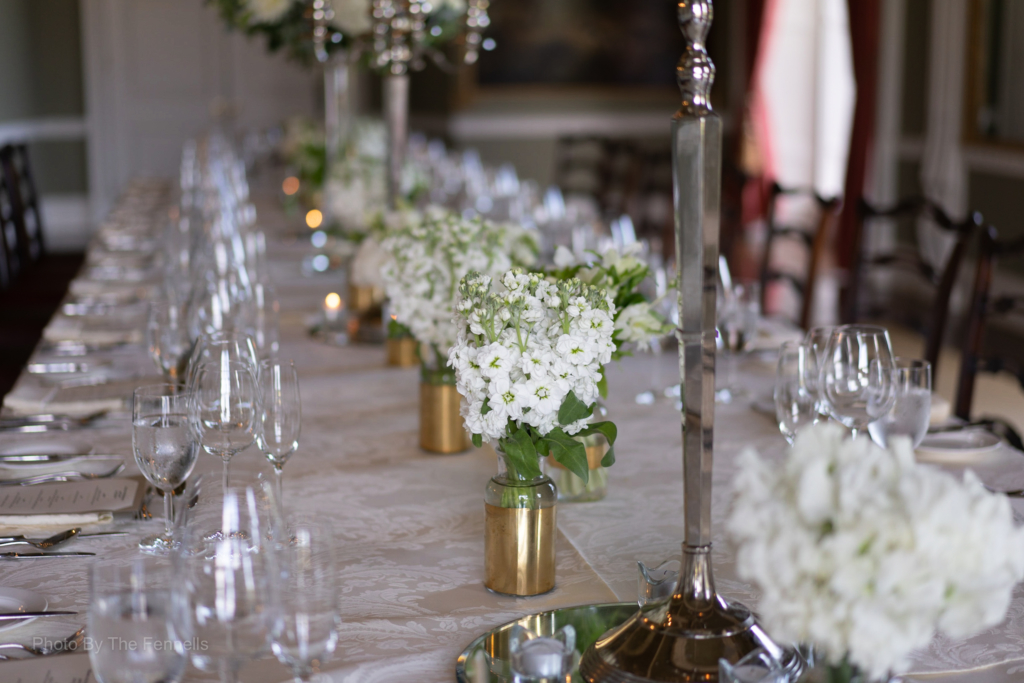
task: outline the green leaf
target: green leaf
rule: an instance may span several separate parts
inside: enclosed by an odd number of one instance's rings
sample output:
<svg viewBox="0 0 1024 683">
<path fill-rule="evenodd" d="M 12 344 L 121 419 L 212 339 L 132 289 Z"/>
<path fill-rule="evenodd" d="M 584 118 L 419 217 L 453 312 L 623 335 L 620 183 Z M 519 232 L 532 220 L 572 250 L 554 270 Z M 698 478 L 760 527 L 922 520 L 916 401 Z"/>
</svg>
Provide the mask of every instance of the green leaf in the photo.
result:
<svg viewBox="0 0 1024 683">
<path fill-rule="evenodd" d="M 601 461 L 601 467 L 611 467 L 615 462 L 614 447 L 610 446 Z"/>
<path fill-rule="evenodd" d="M 573 391 L 570 391 L 563 401 L 559 409 L 558 414 L 559 425 L 567 426 L 572 424 L 591 415 L 593 410 L 593 406 L 588 406 L 578 399 Z"/>
<path fill-rule="evenodd" d="M 481 410 L 481 415 L 486 415 L 493 410 L 489 404 L 489 397 L 484 399 Z"/>
<path fill-rule="evenodd" d="M 522 450 L 524 457 L 534 463 L 538 463 L 538 457 L 535 445 L 529 433 L 524 429 L 521 428 L 512 434 L 512 436 L 518 444 Z"/>
<path fill-rule="evenodd" d="M 613 445 L 617 437 L 617 426 L 612 422 L 606 421 L 589 424 L 578 434 L 582 436 L 589 436 L 596 433 L 601 433 L 608 440 L 609 445 Z"/>
<path fill-rule="evenodd" d="M 478 448 L 482 447 L 482 436 L 479 434 L 472 434 L 471 440 L 474 446 Z"/>
<path fill-rule="evenodd" d="M 606 375 L 604 366 L 601 367 L 599 382 L 598 380 L 597 385 L 599 391 L 599 395 L 603 398 L 607 398 L 608 394 L 608 388 Z"/>
<path fill-rule="evenodd" d="M 579 477 L 586 483 L 589 478 L 589 470 L 585 447 L 583 443 L 568 435 L 559 428 L 554 428 L 545 438 L 550 450 L 550 454 L 557 461 Z"/>
<path fill-rule="evenodd" d="M 517 433 L 512 436 L 501 439 L 500 443 L 508 460 L 508 464 L 522 477 L 529 479 L 541 476 L 539 464 L 533 444 L 525 434 L 526 440 L 530 442 L 529 451 L 524 447 Z M 532 450 L 532 458 L 529 456 Z"/>
</svg>

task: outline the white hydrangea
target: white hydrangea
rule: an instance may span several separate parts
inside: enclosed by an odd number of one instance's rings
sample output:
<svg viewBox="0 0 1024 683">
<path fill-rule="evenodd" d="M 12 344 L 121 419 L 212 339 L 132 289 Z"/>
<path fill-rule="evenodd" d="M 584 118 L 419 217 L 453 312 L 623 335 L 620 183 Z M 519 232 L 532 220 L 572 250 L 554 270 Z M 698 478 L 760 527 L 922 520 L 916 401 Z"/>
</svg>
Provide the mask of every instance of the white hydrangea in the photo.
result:
<svg viewBox="0 0 1024 683">
<path fill-rule="evenodd" d="M 491 276 L 476 273 L 464 279 L 459 291 L 458 314 L 458 340 L 450 352 L 449 365 L 455 369 L 457 388 L 464 397 L 462 413 L 469 431 L 493 442 L 504 436 L 508 420 L 532 426 L 542 437 L 559 425 L 558 410 L 571 390 L 583 404 L 591 405 L 598 399 L 602 366 L 612 360 L 615 309 L 605 290 L 591 287 L 577 279 L 553 281 L 515 269 L 501 276 L 501 293 L 491 293 Z M 589 417 L 561 427 L 568 434 L 576 434 L 588 425 Z"/>
<path fill-rule="evenodd" d="M 749 451 L 743 454 L 727 530 L 738 546 L 738 575 L 757 584 L 763 594 L 758 608 L 764 625 L 775 638 L 785 643 L 812 643 L 834 664 L 846 657 L 874 679 L 906 670 L 911 650 L 927 645 L 937 629 L 955 638 L 964 638 L 1001 622 L 1009 605 L 1012 589 L 1024 576 L 1024 530 L 1015 528 L 1007 497 L 989 493 L 970 470 L 961 483 L 948 473 L 915 463 L 909 441 L 901 440 L 886 451 L 864 437 L 850 441 L 840 425 L 821 424 L 802 430 L 782 467 Z"/>
<path fill-rule="evenodd" d="M 458 328 L 453 316 L 460 280 L 472 271 L 499 276 L 514 265 L 530 265 L 512 257 L 513 253 L 523 255 L 522 243 L 535 244 L 531 235 L 521 228 L 511 225 L 501 225 L 479 219 L 467 219 L 439 207 L 429 207 L 424 213 L 409 212 L 398 216 L 402 220 L 396 227 L 394 215 L 384 221 L 391 226 L 381 247 L 392 256 L 382 271 L 391 310 L 398 322 L 408 327 L 417 341 L 434 347 L 443 358 L 455 342 Z M 531 256 L 536 253 L 535 248 L 526 250 Z"/>
<path fill-rule="evenodd" d="M 252 13 L 253 23 L 266 24 L 272 24 L 281 19 L 291 6 L 294 0 L 245 0 L 246 7 Z"/>
</svg>

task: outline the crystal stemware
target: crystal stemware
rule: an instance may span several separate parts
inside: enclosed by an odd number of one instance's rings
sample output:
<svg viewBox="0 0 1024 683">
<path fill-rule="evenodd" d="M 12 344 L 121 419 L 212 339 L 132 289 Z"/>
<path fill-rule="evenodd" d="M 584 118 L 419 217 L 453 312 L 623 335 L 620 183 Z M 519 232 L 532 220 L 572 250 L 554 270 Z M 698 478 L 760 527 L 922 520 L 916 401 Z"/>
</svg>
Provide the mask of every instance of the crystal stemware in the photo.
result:
<svg viewBox="0 0 1024 683">
<path fill-rule="evenodd" d="M 282 488 L 283 467 L 297 449 L 301 428 L 301 402 L 298 375 L 292 362 L 265 360 L 259 366 L 258 380 L 262 403 L 257 434 L 257 443 L 274 468 L 275 476 L 275 490 L 278 501 L 283 501 Z"/>
<path fill-rule="evenodd" d="M 189 422 L 190 393 L 175 384 L 160 384 L 137 388 L 133 394 L 132 425 L 133 452 L 136 462 L 146 479 L 163 493 L 165 520 L 164 534 L 147 537 L 139 543 L 142 548 L 155 551 L 169 549 L 172 545 L 172 523 L 171 492 L 187 480 L 197 460 L 198 449 Z"/>
<path fill-rule="evenodd" d="M 340 618 L 334 542 L 329 527 L 315 522 L 308 518 L 298 517 L 289 520 L 286 533 L 278 552 L 281 564 L 280 601 L 281 627 L 272 634 L 272 650 L 279 661 L 291 669 L 297 683 L 308 682 L 320 666 L 324 664 L 336 648 Z"/>
<path fill-rule="evenodd" d="M 197 370 L 191 387 L 192 391 L 189 413 L 190 423 L 201 446 L 207 453 L 220 457 L 223 463 L 223 485 L 227 490 L 229 464 L 231 457 L 254 444 L 260 407 L 259 389 L 249 364 L 231 360 L 226 348 L 221 356 L 200 365 Z"/>
<path fill-rule="evenodd" d="M 208 335 L 204 334 L 197 338 L 194 349 L 189 359 L 186 375 L 187 379 L 186 384 L 191 385 L 194 379 L 196 371 L 201 364 L 212 360 L 221 358 L 226 349 L 230 360 L 248 364 L 253 374 L 257 373 L 259 360 L 259 356 L 256 344 L 253 336 L 243 332 L 218 332 Z"/>
<path fill-rule="evenodd" d="M 808 379 L 818 377 L 816 360 L 811 345 L 792 341 L 787 341 L 780 346 L 774 390 L 774 402 L 780 431 L 788 443 L 792 444 L 798 431 L 805 426 L 818 421 L 817 399 Z"/>
<path fill-rule="evenodd" d="M 756 334 L 758 321 L 760 317 L 760 289 L 757 283 L 736 284 L 730 289 L 723 290 L 723 302 L 718 317 L 718 340 L 719 348 L 722 352 L 722 385 L 716 388 L 716 401 L 729 403 L 744 391 L 736 385 L 736 368 L 740 355 L 748 349 Z"/>
<path fill-rule="evenodd" d="M 820 372 L 822 388 L 831 417 L 848 427 L 854 436 L 865 429 L 869 423 L 883 416 L 891 409 L 894 399 L 892 379 L 893 359 L 888 331 L 882 327 L 859 325 L 845 325 L 835 329 L 831 336 Z"/>
<path fill-rule="evenodd" d="M 150 355 L 167 380 L 176 383 L 184 381 L 186 368 L 192 348 L 184 307 L 172 300 L 166 300 L 151 302 L 147 323 L 146 339 Z"/>
<path fill-rule="evenodd" d="M 806 378 L 808 388 L 812 391 L 817 402 L 817 409 L 822 419 L 826 419 L 828 415 L 827 401 L 824 396 L 820 382 L 820 372 L 831 336 L 835 328 L 831 326 L 821 326 L 810 329 L 805 336 L 804 341 L 811 349 L 814 362 L 815 375 Z"/>
<path fill-rule="evenodd" d="M 892 407 L 884 416 L 868 425 L 869 434 L 876 443 L 884 447 L 888 447 L 890 437 L 898 435 L 907 436 L 915 449 L 920 444 L 928 430 L 931 408 L 932 372 L 931 364 L 924 360 L 896 358 L 894 362 L 893 379 L 894 402 Z"/>
<path fill-rule="evenodd" d="M 92 671 L 100 683 L 137 683 L 141 681 L 158 681 L 162 683 L 178 683 L 184 678 L 188 660 L 186 645 L 189 641 L 187 606 L 182 588 L 170 563 L 153 558 L 142 557 L 127 563 L 123 560 L 98 560 L 91 568 L 87 631 L 94 646 L 88 648 Z"/>
<path fill-rule="evenodd" d="M 272 636 L 281 626 L 278 591 L 282 575 L 273 546 L 268 540 L 270 525 L 260 504 L 260 494 L 255 488 L 225 490 L 221 507 L 208 516 L 196 515 L 182 531 L 182 541 L 176 557 L 176 568 L 184 585 L 187 602 L 187 624 L 192 637 L 204 646 L 190 650 L 191 661 L 199 670 L 217 673 L 222 683 L 235 683 L 242 665 L 268 652 Z"/>
</svg>

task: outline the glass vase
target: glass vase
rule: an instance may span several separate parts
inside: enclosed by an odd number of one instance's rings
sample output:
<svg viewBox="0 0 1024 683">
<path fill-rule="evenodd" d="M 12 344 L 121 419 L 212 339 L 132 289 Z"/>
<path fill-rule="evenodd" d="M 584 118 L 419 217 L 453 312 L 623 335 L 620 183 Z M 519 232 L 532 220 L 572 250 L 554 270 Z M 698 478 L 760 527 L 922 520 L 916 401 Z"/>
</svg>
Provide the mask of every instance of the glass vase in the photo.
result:
<svg viewBox="0 0 1024 683">
<path fill-rule="evenodd" d="M 446 454 L 460 453 L 467 450 L 471 443 L 460 411 L 461 397 L 456 388 L 454 372 L 449 369 L 431 369 L 424 367 L 421 374 L 420 397 L 420 448 L 431 453 Z"/>
<path fill-rule="evenodd" d="M 513 468 L 500 449 L 496 448 L 499 456 L 498 474 L 490 479 L 485 490 L 485 587 L 496 593 L 518 596 L 532 596 L 548 592 L 555 587 L 555 539 L 557 531 L 556 517 L 558 494 L 556 486 L 547 475 L 527 479 Z"/>
<path fill-rule="evenodd" d="M 586 448 L 589 472 L 589 480 L 585 482 L 552 457 L 545 458 L 547 474 L 553 479 L 558 488 L 560 502 L 581 502 L 602 500 L 607 494 L 608 469 L 600 465 L 607 452 L 609 445 L 605 436 L 599 433 L 585 437 L 575 437 L 577 441 L 582 442 Z"/>
</svg>

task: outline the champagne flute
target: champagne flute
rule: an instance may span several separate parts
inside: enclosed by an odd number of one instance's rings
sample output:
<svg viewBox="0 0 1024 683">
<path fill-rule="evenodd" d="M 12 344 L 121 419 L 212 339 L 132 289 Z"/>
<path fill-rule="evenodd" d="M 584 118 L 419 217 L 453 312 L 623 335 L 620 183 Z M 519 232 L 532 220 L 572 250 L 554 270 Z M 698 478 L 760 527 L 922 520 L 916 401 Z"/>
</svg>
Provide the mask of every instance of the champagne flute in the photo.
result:
<svg viewBox="0 0 1024 683">
<path fill-rule="evenodd" d="M 859 325 L 845 325 L 834 329 L 827 348 L 825 359 L 820 371 L 822 390 L 832 417 L 849 428 L 854 438 L 873 421 L 880 418 L 890 410 L 895 399 L 892 380 L 893 359 L 888 331 L 882 327 Z"/>
<path fill-rule="evenodd" d="M 275 477 L 275 492 L 279 502 L 283 502 L 282 487 L 283 467 L 297 449 L 301 427 L 301 403 L 298 376 L 292 361 L 286 363 L 275 360 L 263 360 L 259 367 L 258 380 L 262 403 L 257 434 L 257 444 L 274 467 Z"/>
<path fill-rule="evenodd" d="M 151 302 L 147 323 L 146 337 L 150 354 L 168 382 L 177 383 L 183 382 L 185 378 L 185 366 L 188 362 L 192 349 L 185 312 L 180 304 L 171 300 Z"/>
<path fill-rule="evenodd" d="M 869 424 L 868 431 L 874 441 L 881 446 L 888 447 L 890 437 L 898 435 L 910 437 L 914 449 L 920 444 L 928 430 L 931 409 L 932 367 L 928 361 L 911 359 L 896 358 L 893 379 L 895 400 L 891 409 L 881 418 Z"/>
<path fill-rule="evenodd" d="M 155 558 L 139 557 L 127 564 L 122 560 L 99 560 L 92 565 L 90 573 L 90 598 L 87 627 L 90 638 L 97 646 L 88 648 L 92 670 L 100 683 L 136 683 L 140 681 L 158 681 L 162 683 L 179 683 L 184 677 L 188 660 L 186 644 L 189 640 L 187 614 L 183 591 L 172 566 Z"/>
<path fill-rule="evenodd" d="M 223 487 L 227 490 L 230 457 L 254 444 L 256 434 L 256 424 L 259 418 L 260 395 L 255 378 L 248 364 L 232 360 L 227 348 L 221 350 L 221 356 L 199 365 L 192 386 L 192 398 L 189 408 L 190 423 L 203 450 L 222 459 L 223 465 Z"/>
<path fill-rule="evenodd" d="M 774 391 L 774 399 L 779 428 L 786 441 L 792 445 L 798 431 L 807 425 L 818 422 L 817 400 L 808 383 L 808 378 L 816 376 L 816 362 L 810 345 L 788 340 L 780 348 Z"/>
<path fill-rule="evenodd" d="M 280 662 L 292 670 L 296 683 L 308 683 L 319 665 L 323 664 L 335 650 L 338 640 L 339 616 L 337 575 L 334 557 L 335 549 L 329 527 L 301 517 L 289 519 L 286 537 L 279 550 L 282 565 L 280 595 L 281 627 L 272 634 L 272 650 Z"/>
<path fill-rule="evenodd" d="M 136 462 L 146 479 L 163 493 L 165 520 L 165 533 L 144 538 L 140 543 L 141 548 L 152 551 L 167 550 L 173 546 L 171 492 L 187 480 L 197 460 L 198 448 L 189 424 L 189 408 L 191 394 L 175 384 L 158 384 L 138 388 L 133 392 L 132 423 L 133 452 Z"/>
</svg>

